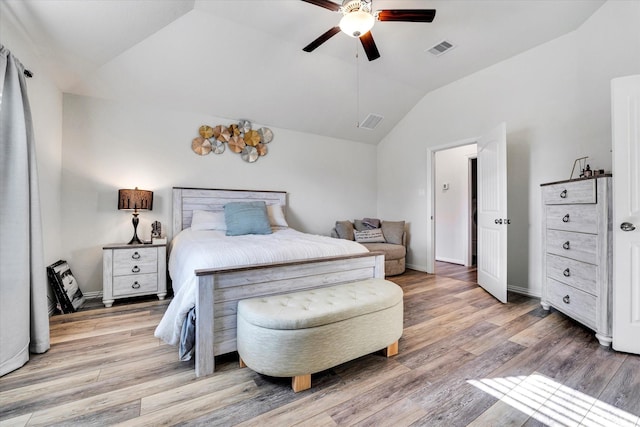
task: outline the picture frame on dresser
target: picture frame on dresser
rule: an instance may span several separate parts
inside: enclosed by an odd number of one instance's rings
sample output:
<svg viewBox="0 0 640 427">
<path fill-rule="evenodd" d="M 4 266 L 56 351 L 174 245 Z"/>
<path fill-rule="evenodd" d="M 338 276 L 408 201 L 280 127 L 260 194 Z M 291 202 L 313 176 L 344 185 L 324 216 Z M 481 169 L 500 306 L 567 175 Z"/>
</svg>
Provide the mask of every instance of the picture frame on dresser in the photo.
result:
<svg viewBox="0 0 640 427">
<path fill-rule="evenodd" d="M 552 307 L 595 331 L 595 336 L 601 345 L 608 346 L 612 343 L 612 183 L 611 173 L 589 177 L 542 184 L 542 292 L 541 305 L 546 311 Z"/>
</svg>

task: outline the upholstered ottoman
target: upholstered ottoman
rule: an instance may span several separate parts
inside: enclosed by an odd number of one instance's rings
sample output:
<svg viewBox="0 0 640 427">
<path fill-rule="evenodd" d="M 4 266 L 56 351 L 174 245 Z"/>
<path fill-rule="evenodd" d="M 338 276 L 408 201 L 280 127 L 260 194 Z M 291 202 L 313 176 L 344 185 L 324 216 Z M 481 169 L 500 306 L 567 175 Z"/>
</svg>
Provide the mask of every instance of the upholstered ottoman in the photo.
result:
<svg viewBox="0 0 640 427">
<path fill-rule="evenodd" d="M 377 278 L 294 293 L 249 299 L 239 301 L 237 315 L 237 345 L 241 366 L 247 366 L 261 374 L 277 377 L 293 377 L 292 386 L 295 392 L 311 388 L 311 375 L 381 349 L 390 357 L 398 353 L 398 342 L 403 330 L 403 293 L 401 288 L 392 282 Z"/>
</svg>

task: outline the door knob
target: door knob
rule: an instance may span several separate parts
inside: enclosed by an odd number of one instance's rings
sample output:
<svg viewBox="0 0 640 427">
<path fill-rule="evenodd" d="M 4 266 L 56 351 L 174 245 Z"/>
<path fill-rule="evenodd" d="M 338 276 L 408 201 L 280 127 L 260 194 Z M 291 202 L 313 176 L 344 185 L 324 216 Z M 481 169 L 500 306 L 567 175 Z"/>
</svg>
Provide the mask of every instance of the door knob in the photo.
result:
<svg viewBox="0 0 640 427">
<path fill-rule="evenodd" d="M 626 232 L 629 231 L 634 231 L 635 229 L 635 228 L 634 224 L 627 222 L 623 222 L 620 226 L 621 229 Z"/>
</svg>

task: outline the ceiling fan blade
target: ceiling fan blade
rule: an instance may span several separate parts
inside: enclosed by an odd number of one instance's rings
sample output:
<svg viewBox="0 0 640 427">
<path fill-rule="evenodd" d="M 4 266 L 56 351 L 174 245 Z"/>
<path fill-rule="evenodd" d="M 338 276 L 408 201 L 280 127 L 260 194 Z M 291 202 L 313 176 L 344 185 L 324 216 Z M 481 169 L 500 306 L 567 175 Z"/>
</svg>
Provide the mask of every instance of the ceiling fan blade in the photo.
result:
<svg viewBox="0 0 640 427">
<path fill-rule="evenodd" d="M 371 31 L 370 31 L 359 37 L 365 52 L 369 61 L 372 61 L 380 57 L 380 54 L 378 50 L 374 40 L 371 34 Z"/>
<path fill-rule="evenodd" d="M 308 3 L 328 9 L 336 12 L 340 10 L 340 5 L 328 0 L 301 0 Z"/>
<path fill-rule="evenodd" d="M 379 10 L 376 14 L 379 21 L 415 22 L 431 22 L 434 20 L 436 13 L 436 9 L 403 9 L 399 10 L 393 9 L 387 10 Z"/>
<path fill-rule="evenodd" d="M 302 49 L 304 50 L 302 51 L 311 52 L 335 35 L 340 32 L 340 28 L 337 26 L 330 29 L 324 33 L 308 45 Z"/>
</svg>

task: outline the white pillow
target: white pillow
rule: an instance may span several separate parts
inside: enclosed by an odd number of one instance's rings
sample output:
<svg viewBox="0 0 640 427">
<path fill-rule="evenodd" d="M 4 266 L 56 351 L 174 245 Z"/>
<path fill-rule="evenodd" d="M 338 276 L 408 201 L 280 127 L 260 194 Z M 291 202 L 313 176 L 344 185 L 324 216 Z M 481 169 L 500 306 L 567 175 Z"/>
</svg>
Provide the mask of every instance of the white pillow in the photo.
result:
<svg viewBox="0 0 640 427">
<path fill-rule="evenodd" d="M 216 230 L 227 231 L 224 211 L 215 211 L 217 212 L 208 211 L 194 210 L 192 218 L 191 227 L 192 230 Z"/>
<path fill-rule="evenodd" d="M 285 218 L 281 205 L 277 204 L 272 205 L 267 205 L 267 212 L 269 220 L 271 226 L 278 227 L 288 227 L 288 224 Z"/>
<path fill-rule="evenodd" d="M 354 230 L 355 241 L 361 243 L 384 243 L 386 242 L 381 229 L 379 228 L 377 229 L 372 229 L 360 231 Z"/>
</svg>

